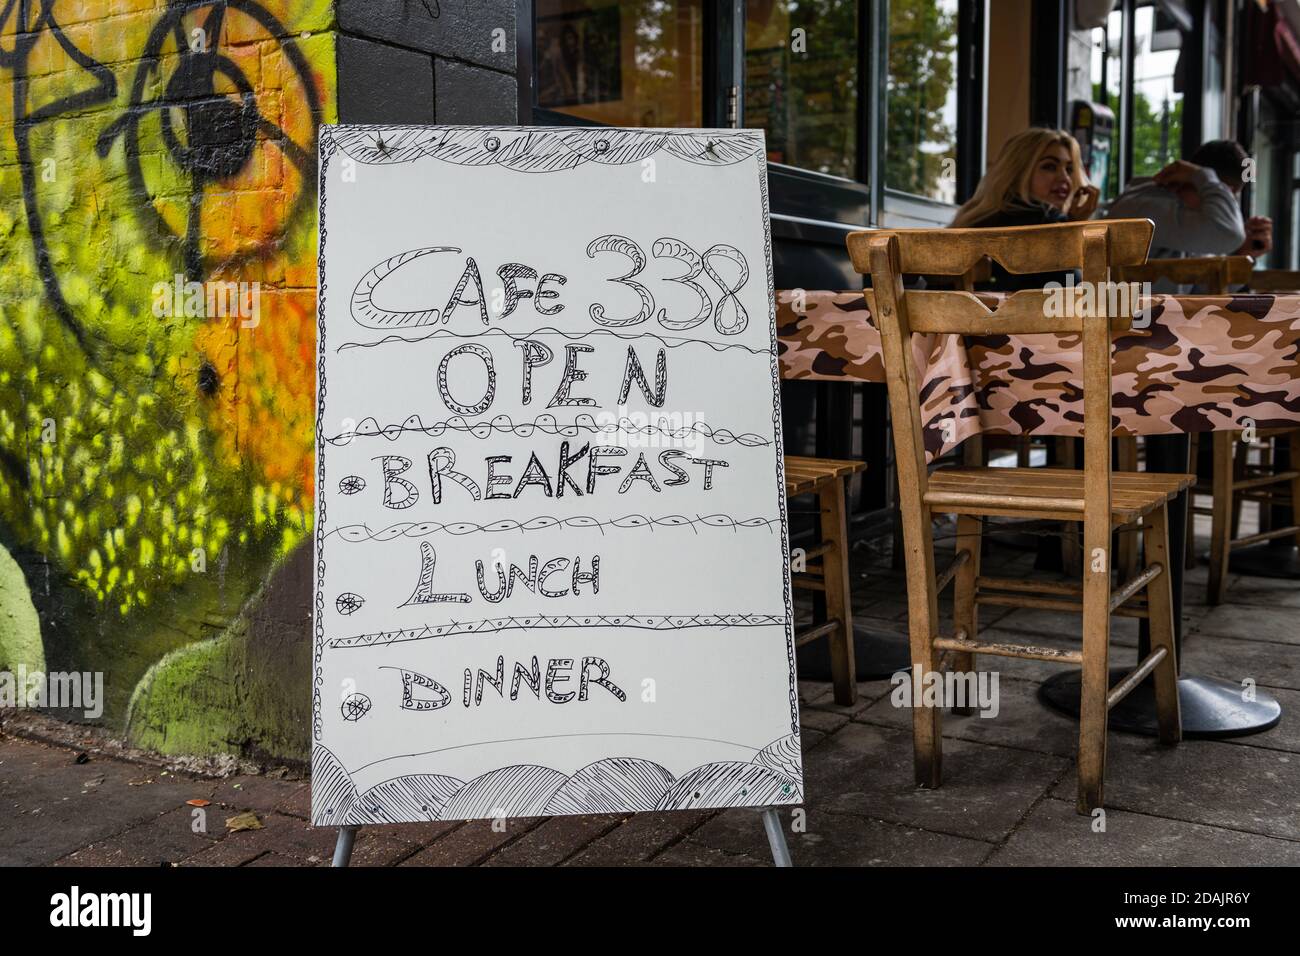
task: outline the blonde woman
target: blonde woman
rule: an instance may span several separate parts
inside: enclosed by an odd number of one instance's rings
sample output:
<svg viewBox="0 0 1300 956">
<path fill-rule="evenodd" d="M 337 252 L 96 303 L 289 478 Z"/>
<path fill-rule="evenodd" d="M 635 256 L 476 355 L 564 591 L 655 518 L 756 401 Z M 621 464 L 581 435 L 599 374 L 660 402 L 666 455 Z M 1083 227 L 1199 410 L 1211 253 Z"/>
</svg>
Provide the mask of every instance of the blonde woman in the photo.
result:
<svg viewBox="0 0 1300 956">
<path fill-rule="evenodd" d="M 1064 130 L 1031 127 L 1009 139 L 971 197 L 958 211 L 951 225 L 955 227 L 998 227 L 1036 225 L 1091 219 L 1097 207 L 1100 192 L 1087 181 L 1077 141 Z M 1050 281 L 1064 281 L 1059 274 L 1013 275 L 993 263 L 991 289 L 1003 291 L 1040 287 Z"/>
<path fill-rule="evenodd" d="M 1089 219 L 1096 208 L 1099 196 L 1098 190 L 1089 184 L 1083 166 L 1077 141 L 1066 131 L 1043 128 L 1032 128 L 1015 135 L 1005 143 L 996 161 L 981 181 L 974 194 L 958 211 L 952 223 L 953 227 L 996 227 Z"/>
</svg>

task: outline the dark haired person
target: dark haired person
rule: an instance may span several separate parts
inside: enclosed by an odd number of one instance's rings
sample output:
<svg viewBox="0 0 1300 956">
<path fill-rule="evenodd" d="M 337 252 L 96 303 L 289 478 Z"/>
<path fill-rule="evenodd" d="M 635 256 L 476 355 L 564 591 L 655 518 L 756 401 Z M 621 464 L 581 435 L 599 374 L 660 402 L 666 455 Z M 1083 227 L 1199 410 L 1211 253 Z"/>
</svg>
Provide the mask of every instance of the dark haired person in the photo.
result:
<svg viewBox="0 0 1300 956">
<path fill-rule="evenodd" d="M 1162 258 L 1213 255 L 1264 255 L 1272 246 L 1272 222 L 1266 217 L 1254 217 L 1244 223 L 1239 200 L 1249 156 L 1243 147 L 1231 140 L 1214 140 L 1201 145 L 1188 161 L 1176 160 L 1151 177 L 1135 178 L 1105 210 L 1109 218 L 1148 218 L 1155 223 L 1150 258 Z"/>
</svg>

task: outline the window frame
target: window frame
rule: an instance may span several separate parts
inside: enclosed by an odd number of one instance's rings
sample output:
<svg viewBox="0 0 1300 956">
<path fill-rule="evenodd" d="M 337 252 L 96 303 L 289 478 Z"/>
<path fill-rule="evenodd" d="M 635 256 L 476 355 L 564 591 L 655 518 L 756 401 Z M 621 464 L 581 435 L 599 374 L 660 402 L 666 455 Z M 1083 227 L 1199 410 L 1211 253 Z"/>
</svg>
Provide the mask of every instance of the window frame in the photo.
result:
<svg viewBox="0 0 1300 956">
<path fill-rule="evenodd" d="M 957 200 L 952 204 L 889 186 L 885 183 L 888 72 L 889 0 L 869 0 L 876 9 L 872 36 L 875 49 L 875 84 L 873 102 L 881 104 L 873 119 L 875 145 L 874 164 L 877 175 L 873 184 L 875 216 L 872 224 L 884 226 L 948 225 L 961 202 L 970 196 L 984 172 L 987 130 L 985 122 L 987 87 L 987 0 L 958 0 L 958 84 L 956 146 Z"/>
</svg>

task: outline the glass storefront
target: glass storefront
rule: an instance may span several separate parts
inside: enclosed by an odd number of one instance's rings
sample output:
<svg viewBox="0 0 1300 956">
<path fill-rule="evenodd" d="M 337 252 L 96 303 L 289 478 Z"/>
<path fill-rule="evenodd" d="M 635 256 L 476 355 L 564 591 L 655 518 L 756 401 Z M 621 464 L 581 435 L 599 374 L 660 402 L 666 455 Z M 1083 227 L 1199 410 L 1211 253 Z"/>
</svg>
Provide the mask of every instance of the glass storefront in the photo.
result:
<svg viewBox="0 0 1300 956">
<path fill-rule="evenodd" d="M 1153 175 L 1181 155 L 1183 94 L 1177 90 L 1176 72 L 1181 44 L 1192 39 L 1180 31 L 1174 21 L 1153 3 L 1143 3 L 1134 10 L 1134 50 L 1132 108 L 1132 176 L 1136 178 Z"/>
<path fill-rule="evenodd" d="M 957 125 L 959 5 L 957 0 L 891 0 L 889 7 L 888 64 L 886 108 L 885 185 L 891 189 L 947 203 L 956 202 Z"/>
<path fill-rule="evenodd" d="M 1122 109 L 1121 99 L 1123 68 L 1122 59 L 1123 12 L 1115 9 L 1107 16 L 1106 26 L 1092 29 L 1091 89 L 1093 101 L 1108 108 L 1114 117 L 1120 117 Z M 1118 195 L 1120 176 L 1119 168 L 1120 154 L 1119 144 L 1112 139 L 1109 149 L 1089 157 L 1089 178 L 1101 189 L 1103 201 L 1113 199 Z"/>
<path fill-rule="evenodd" d="M 766 129 L 769 161 L 850 179 L 857 177 L 859 151 L 857 115 L 860 95 L 858 69 L 858 0 L 760 0 L 747 5 L 745 31 L 745 73 L 744 126 Z"/>
<path fill-rule="evenodd" d="M 643 127 L 700 127 L 703 119 L 703 94 L 704 0 L 537 0 L 534 38 L 536 95 L 538 107 L 604 125 Z"/>
</svg>

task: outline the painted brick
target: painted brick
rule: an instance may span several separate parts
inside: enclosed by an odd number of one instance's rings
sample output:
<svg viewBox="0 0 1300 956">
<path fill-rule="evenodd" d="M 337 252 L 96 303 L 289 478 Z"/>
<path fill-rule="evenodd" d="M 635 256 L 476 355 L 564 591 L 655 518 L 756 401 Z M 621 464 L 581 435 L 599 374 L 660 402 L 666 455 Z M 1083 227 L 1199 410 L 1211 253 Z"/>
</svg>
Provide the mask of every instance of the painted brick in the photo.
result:
<svg viewBox="0 0 1300 956">
<path fill-rule="evenodd" d="M 440 59 L 435 66 L 435 88 L 437 92 L 437 122 L 448 124 L 511 124 L 517 122 L 517 85 L 514 77 L 481 67 Z"/>
<path fill-rule="evenodd" d="M 371 38 L 443 57 L 461 60 L 512 73 L 516 71 L 516 0 L 424 0 L 338 0 L 339 25 L 345 33 Z"/>
<path fill-rule="evenodd" d="M 431 56 L 353 37 L 340 36 L 338 40 L 338 65 L 340 82 L 339 119 L 345 123 L 429 123 L 434 121 L 433 62 Z"/>
</svg>

